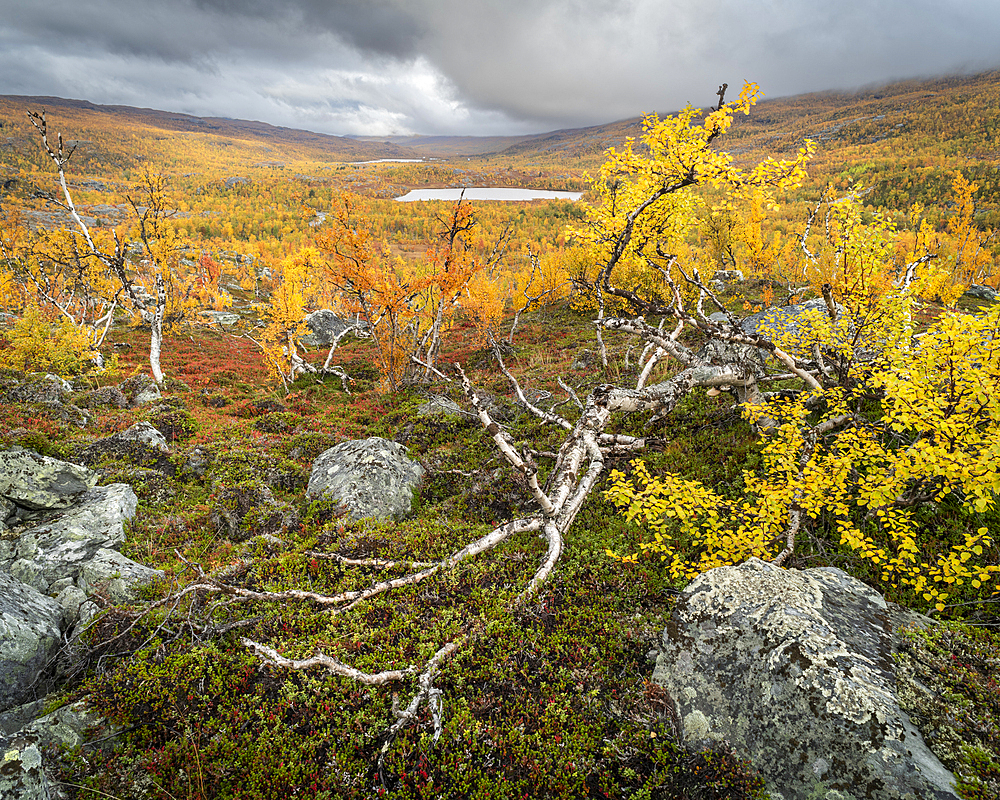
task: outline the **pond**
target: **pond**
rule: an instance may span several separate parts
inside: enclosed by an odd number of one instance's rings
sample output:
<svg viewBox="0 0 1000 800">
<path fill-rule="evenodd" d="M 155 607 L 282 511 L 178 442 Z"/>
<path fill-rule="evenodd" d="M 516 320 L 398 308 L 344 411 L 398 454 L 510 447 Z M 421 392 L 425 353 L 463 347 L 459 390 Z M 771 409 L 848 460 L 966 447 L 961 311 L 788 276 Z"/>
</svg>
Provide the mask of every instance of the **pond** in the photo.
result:
<svg viewBox="0 0 1000 800">
<path fill-rule="evenodd" d="M 488 187 L 473 187 L 465 189 L 465 198 L 469 200 L 508 201 L 526 201 L 546 199 L 561 199 L 576 201 L 582 196 L 582 192 L 576 192 L 514 188 Z M 451 201 L 458 200 L 462 192 L 461 188 L 446 188 L 442 189 L 415 189 L 402 196 L 394 199 L 402 202 L 440 200 Z"/>
</svg>

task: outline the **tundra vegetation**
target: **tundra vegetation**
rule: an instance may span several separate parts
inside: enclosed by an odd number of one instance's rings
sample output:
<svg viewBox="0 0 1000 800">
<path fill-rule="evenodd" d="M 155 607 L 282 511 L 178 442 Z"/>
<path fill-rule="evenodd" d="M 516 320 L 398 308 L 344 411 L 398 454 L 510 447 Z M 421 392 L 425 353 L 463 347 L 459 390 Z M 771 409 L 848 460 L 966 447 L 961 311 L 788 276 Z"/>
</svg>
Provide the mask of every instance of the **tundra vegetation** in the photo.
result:
<svg viewBox="0 0 1000 800">
<path fill-rule="evenodd" d="M 2 439 L 70 460 L 91 441 L 145 419 L 170 429 L 172 467 L 103 463 L 104 478 L 132 484 L 141 499 L 128 554 L 168 575 L 140 604 L 108 606 L 76 647 L 67 700 L 85 696 L 121 730 L 117 751 L 85 748 L 65 756 L 65 777 L 83 796 L 272 797 L 296 790 L 314 797 L 763 797 L 761 777 L 724 748 L 696 751 L 681 747 L 670 701 L 650 680 L 648 653 L 679 586 L 701 571 L 755 556 L 789 566 L 839 565 L 899 604 L 969 625 L 913 640 L 913 670 L 953 648 L 970 664 L 945 676 L 947 691 L 970 696 L 963 746 L 942 757 L 972 798 L 996 791 L 998 713 L 988 700 L 1000 566 L 996 493 L 1000 485 L 1000 356 L 997 345 L 1000 306 L 962 294 L 970 283 L 996 285 L 998 245 L 990 225 L 997 189 L 981 192 L 975 168 L 952 172 L 939 194 L 875 206 L 880 177 L 858 157 L 833 176 L 828 153 L 792 126 L 785 159 L 735 157 L 721 145 L 750 141 L 758 89 L 748 84 L 736 101 L 646 120 L 634 138 L 574 165 L 555 188 L 587 188 L 584 205 L 393 204 L 376 196 L 411 176 L 443 178 L 442 165 L 383 165 L 345 181 L 270 179 L 206 181 L 187 194 L 151 171 L 125 170 L 123 202 L 94 204 L 61 139 L 52 143 L 44 116 L 32 117 L 43 155 L 15 155 L 56 166 L 65 225 L 48 229 L 28 182 L 3 197 L 1 280 L 5 309 L 16 315 L 0 355 L 8 370 L 58 372 L 95 388 L 149 367 L 171 412 L 93 408 L 84 430 L 57 424 L 43 406 L 7 404 Z M 375 434 L 404 443 L 427 470 L 408 519 L 353 522 L 327 500 L 306 500 L 303 490 L 313 458 L 338 442 Z M 274 531 L 251 509 L 241 510 L 239 538 L 222 532 L 220 510 L 263 487 L 298 513 Z M 352 333 L 319 350 L 302 345 L 304 313 L 323 306 L 356 321 Z M 515 153 L 505 169 L 511 182 L 550 184 Z M 236 327 L 192 323 L 231 306 L 244 317 Z M 430 397 L 449 398 L 464 410 L 450 415 L 417 413 Z M 128 128 L 121 133 L 134 156 L 157 146 Z M 189 139 L 212 169 L 220 163 L 210 141 Z M 791 315 L 744 317 L 777 305 L 800 307 Z M 208 471 L 190 468 L 196 447 L 212 458 Z M 180 155 L 150 159 L 179 173 Z M 712 280 L 718 270 L 742 271 L 743 280 Z M 499 174 L 499 161 L 483 158 L 475 167 Z M 825 181 L 808 178 L 812 159 Z M 86 369 L 101 351 L 105 368 Z"/>
</svg>

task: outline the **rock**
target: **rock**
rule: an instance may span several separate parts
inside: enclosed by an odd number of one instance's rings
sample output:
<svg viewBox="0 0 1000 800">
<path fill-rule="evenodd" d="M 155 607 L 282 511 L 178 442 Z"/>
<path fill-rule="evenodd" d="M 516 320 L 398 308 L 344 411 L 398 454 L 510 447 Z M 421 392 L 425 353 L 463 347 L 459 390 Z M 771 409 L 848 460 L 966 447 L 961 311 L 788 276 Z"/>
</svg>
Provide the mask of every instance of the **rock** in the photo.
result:
<svg viewBox="0 0 1000 800">
<path fill-rule="evenodd" d="M 0 710 L 8 709 L 32 699 L 40 675 L 61 644 L 62 609 L 56 601 L 25 585 L 11 575 L 0 572 Z"/>
<path fill-rule="evenodd" d="M 663 637 L 663 648 L 652 677 L 673 697 L 686 744 L 724 741 L 761 771 L 775 800 L 828 798 L 884 800 L 956 799 L 953 777 L 933 755 L 898 704 L 895 691 L 894 634 L 904 617 L 877 593 L 838 569 L 785 570 L 755 558 L 739 566 L 710 570 L 693 581 L 681 595 Z"/>
<path fill-rule="evenodd" d="M 119 387 L 115 386 L 108 386 L 85 393 L 80 399 L 79 404 L 86 407 L 105 406 L 110 406 L 121 409 L 129 407 L 129 400 Z"/>
<path fill-rule="evenodd" d="M 588 349 L 583 349 L 577 355 L 571 365 L 571 369 L 580 371 L 589 369 L 600 362 L 598 354 Z"/>
<path fill-rule="evenodd" d="M 163 577 L 164 572 L 139 564 L 114 550 L 102 548 L 88 561 L 83 564 L 78 581 L 79 589 L 88 594 L 99 594 L 116 604 L 130 602 L 137 598 L 134 589 Z M 75 602 L 80 596 L 74 594 L 63 600 L 69 603 Z M 85 595 L 77 605 L 77 609 L 87 599 Z M 74 587 L 69 587 L 65 593 Z"/>
<path fill-rule="evenodd" d="M 344 442 L 323 452 L 314 462 L 306 492 L 308 497 L 326 496 L 340 503 L 354 519 L 387 517 L 404 515 L 410 512 L 413 491 L 424 473 L 423 467 L 408 458 L 404 446 L 379 437 L 372 437 L 367 439 Z"/>
<path fill-rule="evenodd" d="M 11 401 L 25 403 L 38 403 L 53 407 L 61 406 L 69 400 L 72 388 L 65 380 L 54 375 L 46 374 L 41 376 L 35 375 L 8 388 L 6 393 Z"/>
<path fill-rule="evenodd" d="M 236 325 L 241 319 L 238 314 L 231 312 L 209 310 L 200 312 L 200 316 L 205 317 L 209 323 L 225 326 L 229 326 Z"/>
<path fill-rule="evenodd" d="M 985 300 L 991 302 L 996 302 L 1000 295 L 995 289 L 983 285 L 971 284 L 964 293 L 963 296 L 975 299 Z"/>
<path fill-rule="evenodd" d="M 186 470 L 190 471 L 195 477 L 200 478 L 204 477 L 210 466 L 214 458 L 211 452 L 197 445 L 188 455 L 184 465 Z"/>
<path fill-rule="evenodd" d="M 50 586 L 50 593 L 56 593 L 55 599 L 63 611 L 62 619 L 64 627 L 68 629 L 75 625 L 79 619 L 81 606 L 88 602 L 86 592 L 72 584 L 60 589 Z"/>
<path fill-rule="evenodd" d="M 795 332 L 798 328 L 798 319 L 807 312 L 820 311 L 824 316 L 828 313 L 825 301 L 821 298 L 815 298 L 799 304 L 779 307 L 771 307 L 745 318 L 741 322 L 741 326 L 747 333 L 757 333 L 770 337 L 779 332 L 788 331 Z M 843 313 L 843 307 L 838 306 L 838 313 Z"/>
<path fill-rule="evenodd" d="M 17 579 L 43 592 L 50 592 L 50 586 L 60 579 L 70 577 L 76 580 L 80 575 L 85 563 L 93 558 L 100 550 L 119 547 L 125 540 L 123 524 L 135 514 L 137 497 L 130 487 L 123 484 L 112 484 L 88 490 L 80 499 L 79 505 L 64 512 L 58 517 L 24 532 L 20 535 L 14 561 L 8 564 L 0 563 L 0 569 L 5 569 Z"/>
<path fill-rule="evenodd" d="M 744 282 L 744 274 L 741 270 L 735 269 L 733 270 L 717 270 L 712 277 L 712 280 L 716 280 L 724 283 Z"/>
<path fill-rule="evenodd" d="M 73 389 L 72 385 L 66 380 L 57 375 L 51 373 L 47 373 L 42 376 L 42 380 L 55 385 L 67 394 L 71 393 Z"/>
<path fill-rule="evenodd" d="M 128 399 L 130 407 L 136 407 L 161 400 L 162 398 L 159 388 L 152 378 L 144 374 L 137 374 L 123 382 L 119 388 Z"/>
<path fill-rule="evenodd" d="M 0 737 L 12 734 L 20 730 L 41 715 L 46 703 L 45 699 L 41 698 L 0 712 Z"/>
<path fill-rule="evenodd" d="M 0 454 L 0 494 L 15 504 L 24 508 L 34 510 L 59 509 L 68 507 L 84 492 L 96 484 L 97 476 L 89 470 L 80 466 L 41 455 L 32 451 L 16 447 Z"/>
<path fill-rule="evenodd" d="M 126 464 L 155 470 L 164 474 L 172 475 L 176 472 L 176 468 L 169 458 L 169 448 L 164 434 L 150 423 L 143 421 L 135 424 L 126 430 L 105 438 L 95 441 L 79 452 L 78 458 L 89 467 L 112 464 L 116 469 Z"/>
<path fill-rule="evenodd" d="M 84 743 L 87 730 L 106 723 L 101 716 L 80 701 L 33 720 L 15 733 L 0 737 L 0 751 L 3 761 L 0 771 L 0 797 L 13 800 L 52 800 L 69 797 L 58 778 L 58 769 L 48 765 L 48 750 L 55 746 L 75 748 Z M 101 747 L 107 749 L 114 746 L 115 738 L 112 734 Z"/>
<path fill-rule="evenodd" d="M 229 189 L 232 188 L 250 183 L 250 179 L 240 176 L 231 176 L 226 179 L 224 183 L 225 188 Z"/>
<path fill-rule="evenodd" d="M 19 732 L 10 736 L 0 737 L 0 796 L 6 800 L 49 800 L 66 797 L 62 792 L 54 793 L 48 777 L 43 768 L 43 757 L 38 737 L 31 734 Z"/>
<path fill-rule="evenodd" d="M 116 434 L 103 441 L 109 441 L 125 443 L 133 442 L 140 443 L 149 448 L 165 454 L 170 452 L 165 436 L 149 422 L 141 421 L 136 423 L 129 428 Z"/>
<path fill-rule="evenodd" d="M 351 321 L 340 317 L 330 309 L 323 309 L 305 315 L 305 322 L 311 332 L 299 340 L 304 344 L 313 347 L 330 347 L 335 339 L 339 336 L 349 327 L 356 325 L 365 327 L 364 323 Z"/>
</svg>

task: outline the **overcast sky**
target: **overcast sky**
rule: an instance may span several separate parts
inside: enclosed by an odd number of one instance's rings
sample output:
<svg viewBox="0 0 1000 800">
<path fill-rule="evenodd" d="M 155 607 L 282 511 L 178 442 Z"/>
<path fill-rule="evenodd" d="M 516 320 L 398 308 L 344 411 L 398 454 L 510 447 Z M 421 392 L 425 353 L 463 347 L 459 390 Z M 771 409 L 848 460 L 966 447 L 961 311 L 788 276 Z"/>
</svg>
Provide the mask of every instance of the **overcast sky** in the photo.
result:
<svg viewBox="0 0 1000 800">
<path fill-rule="evenodd" d="M 212 116 L 240 118 L 334 134 L 514 134 L 594 124 L 692 105 L 709 106 L 720 83 L 758 82 L 768 97 L 1000 67 L 1000 0 L 0 0 L 0 94 L 46 95 Z"/>
</svg>

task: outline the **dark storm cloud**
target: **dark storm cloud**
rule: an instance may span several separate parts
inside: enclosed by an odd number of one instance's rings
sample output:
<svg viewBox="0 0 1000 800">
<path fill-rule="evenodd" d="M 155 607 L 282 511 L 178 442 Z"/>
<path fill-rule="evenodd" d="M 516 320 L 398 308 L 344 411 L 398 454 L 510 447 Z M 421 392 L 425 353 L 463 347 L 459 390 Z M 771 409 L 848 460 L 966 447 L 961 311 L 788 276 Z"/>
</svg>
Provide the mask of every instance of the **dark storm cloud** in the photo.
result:
<svg viewBox="0 0 1000 800">
<path fill-rule="evenodd" d="M 276 3 L 265 0 L 196 0 L 197 6 L 231 16 L 245 16 L 266 19 L 298 18 L 305 28 L 320 28 L 335 34 L 352 46 L 359 49 L 397 58 L 411 58 L 418 54 L 417 46 L 425 31 L 421 19 L 410 12 L 404 3 L 379 2 L 375 0 L 306 0 L 292 3 Z"/>
<path fill-rule="evenodd" d="M 1000 66 L 1000 4 L 993 0 L 537 0 L 50 0 L 0 0 L 0 93 L 58 95 L 213 115 L 243 117 L 337 133 L 444 132 L 490 133 L 527 131 L 586 124 L 712 102 L 717 84 L 756 80 L 769 96 Z"/>
</svg>

